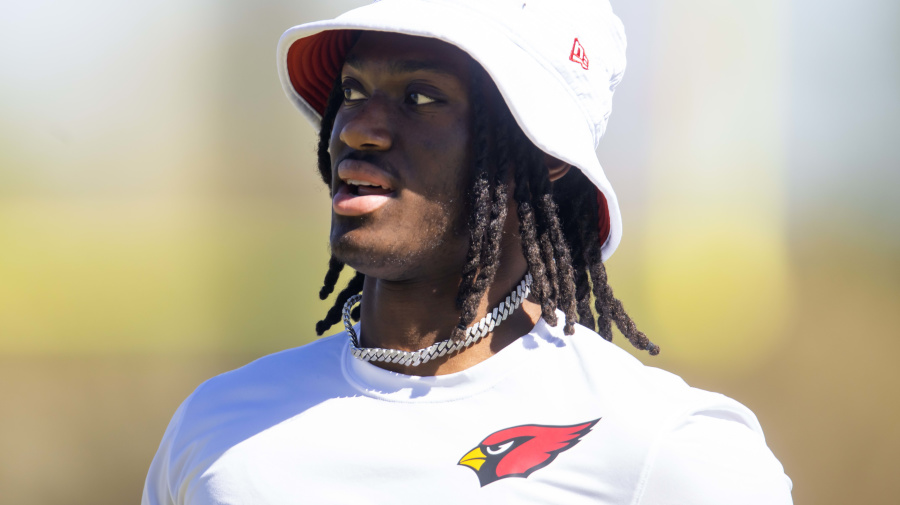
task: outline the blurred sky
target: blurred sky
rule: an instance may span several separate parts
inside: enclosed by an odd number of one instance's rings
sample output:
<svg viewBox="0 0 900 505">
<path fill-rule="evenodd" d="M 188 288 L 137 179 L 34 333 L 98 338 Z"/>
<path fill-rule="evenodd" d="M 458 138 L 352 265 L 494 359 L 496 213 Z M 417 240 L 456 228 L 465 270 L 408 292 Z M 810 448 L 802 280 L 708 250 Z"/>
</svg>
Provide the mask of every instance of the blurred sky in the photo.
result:
<svg viewBox="0 0 900 505">
<path fill-rule="evenodd" d="M 364 2 L 162 0 L 124 2 L 107 0 L 0 0 L 0 366 L 0 395 L 8 405 L 23 398 L 48 398 L 41 408 L 4 411 L 0 426 L 28 427 L 44 417 L 65 389 L 112 381 L 151 386 L 164 376 L 173 389 L 147 405 L 111 402 L 108 413 L 128 424 L 126 409 L 155 416 L 127 461 L 121 494 L 107 493 L 111 504 L 139 495 L 139 483 L 171 411 L 198 380 L 258 356 L 311 341 L 313 324 L 330 306 L 316 297 L 327 262 L 328 195 L 315 170 L 314 133 L 283 95 L 275 69 L 275 45 L 280 34 L 291 25 L 330 16 Z M 856 468 L 875 502 L 891 487 L 877 476 L 899 468 L 886 448 L 900 449 L 900 433 L 892 420 L 899 413 L 895 356 L 900 330 L 900 200 L 894 196 L 900 184 L 900 5 L 892 0 L 814 1 L 612 0 L 629 36 L 628 67 L 599 156 L 622 202 L 624 242 L 609 263 L 611 283 L 641 328 L 665 349 L 659 360 L 639 359 L 680 373 L 695 384 L 735 395 L 757 411 L 775 449 L 805 497 L 817 503 L 839 503 L 852 493 L 834 478 Z M 31 466 L 17 463 L 28 447 L 0 456 L 0 483 L 17 481 L 18 503 L 51 503 L 55 494 L 40 490 L 40 470 L 85 456 L 70 446 L 71 459 L 34 459 Z M 829 457 L 813 454 L 821 437 L 839 437 L 866 430 Z M 838 415 L 829 422 L 831 402 L 858 406 L 865 422 Z M 93 411 L 72 405 L 72 415 L 85 419 L 85 430 L 66 432 L 66 440 L 85 440 Z M 91 497 L 94 474 L 85 473 L 80 493 Z M 812 419 L 825 424 L 810 432 Z"/>
</svg>

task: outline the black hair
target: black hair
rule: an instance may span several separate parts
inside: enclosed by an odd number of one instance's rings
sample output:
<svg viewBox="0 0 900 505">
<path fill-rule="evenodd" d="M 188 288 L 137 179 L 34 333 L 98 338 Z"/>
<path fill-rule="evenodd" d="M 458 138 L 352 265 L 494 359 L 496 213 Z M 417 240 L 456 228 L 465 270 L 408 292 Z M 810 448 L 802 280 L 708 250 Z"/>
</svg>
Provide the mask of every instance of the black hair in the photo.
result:
<svg viewBox="0 0 900 505">
<path fill-rule="evenodd" d="M 516 203 L 522 250 L 533 278 L 532 295 L 541 306 L 542 318 L 553 327 L 557 324 L 557 308 L 565 314 L 564 334 L 572 335 L 576 322 L 598 332 L 607 340 L 612 340 L 612 323 L 637 348 L 656 356 L 660 350 L 636 326 L 608 284 L 605 266 L 602 260 L 599 232 L 600 211 L 596 188 L 581 171 L 573 167 L 566 175 L 554 182 L 550 181 L 544 153 L 529 140 L 516 122 L 493 83 L 481 66 L 473 61 L 471 95 L 474 169 L 467 200 L 469 209 L 468 222 L 469 246 L 456 301 L 461 316 L 452 336 L 459 339 L 476 317 L 478 304 L 493 281 L 497 270 L 502 232 L 507 216 L 510 181 L 514 187 L 512 197 Z M 328 148 L 336 114 L 344 98 L 339 77 L 327 102 L 318 141 L 318 169 L 325 183 L 331 185 L 332 163 Z M 342 307 L 350 297 L 361 292 L 365 276 L 357 272 L 345 289 L 340 292 L 323 320 L 316 324 L 317 335 L 321 335 L 341 320 Z M 333 291 L 344 265 L 332 256 L 320 295 L 323 300 Z M 358 320 L 358 305 L 352 316 Z"/>
</svg>

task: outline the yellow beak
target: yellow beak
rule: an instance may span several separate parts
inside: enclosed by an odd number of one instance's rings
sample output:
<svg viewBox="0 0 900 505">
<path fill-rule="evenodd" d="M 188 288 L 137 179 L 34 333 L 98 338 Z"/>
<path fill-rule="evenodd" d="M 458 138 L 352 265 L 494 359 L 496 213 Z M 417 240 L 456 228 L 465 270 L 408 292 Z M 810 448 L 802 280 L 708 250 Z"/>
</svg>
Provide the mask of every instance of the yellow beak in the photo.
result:
<svg viewBox="0 0 900 505">
<path fill-rule="evenodd" d="M 476 471 L 480 470 L 481 467 L 487 458 L 478 446 L 462 457 L 458 464 L 470 467 Z"/>
</svg>

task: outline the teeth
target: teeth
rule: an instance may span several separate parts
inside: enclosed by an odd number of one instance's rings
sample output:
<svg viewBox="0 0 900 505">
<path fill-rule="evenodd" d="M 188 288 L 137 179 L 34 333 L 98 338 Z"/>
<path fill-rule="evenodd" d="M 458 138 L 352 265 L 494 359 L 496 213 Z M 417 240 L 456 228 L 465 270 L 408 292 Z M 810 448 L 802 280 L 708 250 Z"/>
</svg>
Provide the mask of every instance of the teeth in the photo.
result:
<svg viewBox="0 0 900 505">
<path fill-rule="evenodd" d="M 345 181 L 345 182 L 350 185 L 361 186 L 378 187 L 382 187 L 381 186 L 364 181 L 350 179 Z"/>
</svg>

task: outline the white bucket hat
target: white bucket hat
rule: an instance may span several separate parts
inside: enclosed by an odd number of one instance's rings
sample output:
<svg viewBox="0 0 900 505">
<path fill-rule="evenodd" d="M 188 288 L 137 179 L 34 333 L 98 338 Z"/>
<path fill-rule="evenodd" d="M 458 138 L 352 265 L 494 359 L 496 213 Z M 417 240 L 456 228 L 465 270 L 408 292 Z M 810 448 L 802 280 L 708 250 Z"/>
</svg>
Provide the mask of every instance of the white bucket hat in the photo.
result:
<svg viewBox="0 0 900 505">
<path fill-rule="evenodd" d="M 596 156 L 595 150 L 606 128 L 614 89 L 624 73 L 626 42 L 623 27 L 606 0 L 377 0 L 372 4 L 349 11 L 334 19 L 309 23 L 290 28 L 281 37 L 276 54 L 280 80 L 287 95 L 315 128 L 319 128 L 327 99 L 353 40 L 352 30 L 384 31 L 438 39 L 458 47 L 483 66 L 493 80 L 518 124 L 530 140 L 545 153 L 581 169 L 599 190 L 598 198 L 607 210 L 601 214 L 599 230 L 603 259 L 610 257 L 621 240 L 622 224 L 616 196 Z"/>
</svg>

